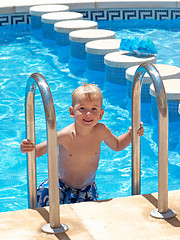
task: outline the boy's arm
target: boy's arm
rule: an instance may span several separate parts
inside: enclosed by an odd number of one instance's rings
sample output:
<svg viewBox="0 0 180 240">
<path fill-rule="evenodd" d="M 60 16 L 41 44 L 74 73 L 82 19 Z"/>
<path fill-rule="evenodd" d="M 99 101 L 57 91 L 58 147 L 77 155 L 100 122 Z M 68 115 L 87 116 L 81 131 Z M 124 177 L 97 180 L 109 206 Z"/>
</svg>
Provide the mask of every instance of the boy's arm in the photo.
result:
<svg viewBox="0 0 180 240">
<path fill-rule="evenodd" d="M 36 153 L 36 157 L 39 157 L 45 154 L 46 152 L 47 154 L 47 141 L 45 141 L 35 146 L 34 142 L 33 144 L 29 139 L 25 139 L 21 142 L 20 147 L 22 153 L 26 153 L 31 152 L 35 147 Z M 61 142 L 61 131 L 57 132 L 57 140 L 58 146 Z"/>
<path fill-rule="evenodd" d="M 47 141 L 45 141 L 37 145 L 36 146 L 36 157 L 39 157 L 45 154 L 46 152 L 47 154 Z"/>
<path fill-rule="evenodd" d="M 105 136 L 104 140 L 105 144 L 113 150 L 116 151 L 120 151 L 126 148 L 131 142 L 132 134 L 132 130 L 130 130 L 126 133 L 122 135 L 121 135 L 118 137 L 115 136 L 107 126 L 105 126 Z"/>
<path fill-rule="evenodd" d="M 105 136 L 104 140 L 105 144 L 111 148 L 111 149 L 116 151 L 120 151 L 124 149 L 131 143 L 132 137 L 132 127 L 129 128 L 129 131 L 124 134 L 117 137 L 113 134 L 107 126 L 105 126 Z M 143 127 L 141 122 L 139 130 L 137 132 L 138 135 L 141 136 L 143 135 L 144 131 Z"/>
</svg>

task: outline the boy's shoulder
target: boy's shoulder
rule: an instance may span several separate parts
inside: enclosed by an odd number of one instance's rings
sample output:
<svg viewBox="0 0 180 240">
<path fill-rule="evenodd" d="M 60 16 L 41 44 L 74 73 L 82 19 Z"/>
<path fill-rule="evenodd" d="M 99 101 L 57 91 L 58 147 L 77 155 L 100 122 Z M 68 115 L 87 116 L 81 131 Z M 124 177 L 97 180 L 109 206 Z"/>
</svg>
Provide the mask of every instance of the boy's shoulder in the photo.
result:
<svg viewBox="0 0 180 240">
<path fill-rule="evenodd" d="M 75 125 L 71 124 L 65 127 L 59 131 L 57 133 L 57 137 L 58 145 L 62 144 L 66 142 L 69 142 L 69 139 L 73 138 L 72 137 L 72 132 L 74 132 L 74 126 Z"/>
<path fill-rule="evenodd" d="M 75 125 L 71 124 L 65 127 L 59 131 L 58 130 L 57 135 L 58 139 L 70 136 L 72 133 L 73 131 L 74 133 L 74 126 Z"/>
<path fill-rule="evenodd" d="M 65 127 L 59 131 L 58 130 L 58 135 L 67 135 L 71 133 L 75 128 L 74 123 L 71 124 Z"/>
<path fill-rule="evenodd" d="M 102 123 L 98 123 L 94 128 L 94 131 L 98 133 L 98 134 L 103 133 L 106 131 L 106 125 Z"/>
<path fill-rule="evenodd" d="M 99 129 L 103 129 L 102 130 L 105 128 L 105 124 L 101 123 L 97 123 L 95 127 L 95 128 Z"/>
<path fill-rule="evenodd" d="M 112 131 L 106 126 L 106 125 L 102 123 L 99 123 L 96 125 L 97 129 L 97 133 L 104 137 Z"/>
<path fill-rule="evenodd" d="M 95 126 L 94 131 L 94 135 L 101 139 L 103 141 L 107 135 L 110 130 L 106 125 L 102 123 L 99 123 Z"/>
</svg>

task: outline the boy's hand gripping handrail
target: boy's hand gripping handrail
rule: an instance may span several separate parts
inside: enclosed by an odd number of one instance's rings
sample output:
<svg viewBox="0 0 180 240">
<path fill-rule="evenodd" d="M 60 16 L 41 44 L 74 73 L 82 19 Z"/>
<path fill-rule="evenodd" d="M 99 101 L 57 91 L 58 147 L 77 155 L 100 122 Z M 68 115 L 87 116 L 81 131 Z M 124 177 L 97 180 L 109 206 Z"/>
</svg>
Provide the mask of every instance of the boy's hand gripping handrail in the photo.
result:
<svg viewBox="0 0 180 240">
<path fill-rule="evenodd" d="M 46 80 L 40 73 L 33 73 L 28 80 L 26 88 L 25 105 L 26 125 L 26 129 L 27 139 L 31 139 L 31 142 L 35 144 L 35 124 L 34 107 L 35 87 L 35 83 L 38 85 L 41 95 L 43 102 L 45 112 L 47 132 L 47 142 L 48 164 L 49 191 L 49 212 L 50 224 L 43 226 L 42 230 L 49 233 L 57 233 L 66 231 L 68 228 L 65 224 L 60 224 L 59 191 L 58 168 L 57 143 L 57 132 L 55 110 L 54 105 L 50 89 Z M 36 194 L 36 190 L 37 186 L 36 181 L 36 158 L 35 149 L 27 154 L 28 166 L 28 180 L 29 194 L 28 199 L 30 208 L 36 208 L 36 201 L 37 203 Z"/>
</svg>

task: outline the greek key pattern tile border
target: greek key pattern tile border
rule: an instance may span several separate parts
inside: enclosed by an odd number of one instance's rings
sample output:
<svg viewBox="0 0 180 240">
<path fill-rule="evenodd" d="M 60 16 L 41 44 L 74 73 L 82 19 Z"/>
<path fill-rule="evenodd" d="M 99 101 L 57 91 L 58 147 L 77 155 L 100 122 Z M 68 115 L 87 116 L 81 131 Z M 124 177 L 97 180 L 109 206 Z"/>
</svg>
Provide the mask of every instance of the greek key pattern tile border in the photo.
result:
<svg viewBox="0 0 180 240">
<path fill-rule="evenodd" d="M 84 17 L 84 19 L 97 21 L 108 20 L 131 20 L 135 19 L 138 20 L 138 19 L 142 20 L 146 19 L 163 20 L 175 19 L 180 18 L 180 9 L 110 9 L 106 10 L 78 10 L 78 12 L 82 13 Z"/>
<path fill-rule="evenodd" d="M 7 14 L 1 14 L 0 17 L 0 26 L 9 25 L 25 24 L 23 23 L 29 24 L 30 22 L 30 14 L 28 13 L 20 13 L 18 14 L 11 14 L 5 15 Z"/>
<path fill-rule="evenodd" d="M 135 19 L 136 20 L 140 19 L 142 20 L 146 19 L 165 20 L 175 19 L 180 18 L 180 9 L 101 9 L 103 10 L 97 9 L 91 9 L 89 10 L 76 10 L 76 12 L 79 12 L 83 14 L 84 19 L 97 21 L 110 20 L 131 20 Z M 28 13 L 18 13 L 16 14 L 0 14 L 0 26 L 7 25 L 13 25 L 20 24 L 24 23 L 29 24 L 31 20 L 30 14 Z"/>
</svg>

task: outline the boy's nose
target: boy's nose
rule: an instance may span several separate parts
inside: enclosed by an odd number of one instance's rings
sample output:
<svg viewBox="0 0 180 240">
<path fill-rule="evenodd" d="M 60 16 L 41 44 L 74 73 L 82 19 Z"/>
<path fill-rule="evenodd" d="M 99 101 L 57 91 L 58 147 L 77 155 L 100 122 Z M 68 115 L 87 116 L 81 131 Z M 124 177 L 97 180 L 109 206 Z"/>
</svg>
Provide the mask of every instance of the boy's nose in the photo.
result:
<svg viewBox="0 0 180 240">
<path fill-rule="evenodd" d="M 90 111 L 88 110 L 87 109 L 86 115 L 90 115 Z"/>
</svg>

